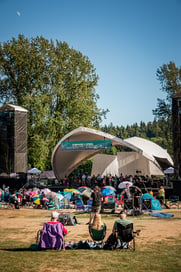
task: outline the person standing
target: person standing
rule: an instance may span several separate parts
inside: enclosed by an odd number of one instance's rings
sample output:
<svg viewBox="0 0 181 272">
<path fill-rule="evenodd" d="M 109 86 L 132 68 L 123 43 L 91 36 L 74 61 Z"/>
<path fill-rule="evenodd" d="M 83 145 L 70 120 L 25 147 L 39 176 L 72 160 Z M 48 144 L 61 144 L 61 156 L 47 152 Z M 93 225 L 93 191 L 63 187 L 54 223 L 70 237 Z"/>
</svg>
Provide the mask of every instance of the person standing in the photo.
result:
<svg viewBox="0 0 181 272">
<path fill-rule="evenodd" d="M 124 198 L 123 197 L 124 201 L 124 210 L 129 210 L 133 209 L 133 200 L 132 195 L 130 190 L 130 186 L 129 183 L 126 183 L 126 187 L 123 191 L 122 194 Z"/>
<path fill-rule="evenodd" d="M 94 216 L 97 216 L 95 215 L 100 214 L 101 209 L 102 197 L 102 196 L 100 188 L 101 187 L 95 186 L 93 193 L 91 195 L 92 200 L 93 200 L 92 204 L 92 208 L 91 210 L 89 222 L 86 224 L 92 224 L 92 220 L 93 222 Z"/>
<path fill-rule="evenodd" d="M 137 209 L 141 208 L 140 207 L 140 201 L 141 193 L 137 188 L 136 186 L 133 194 L 134 203 L 134 207 Z"/>
<path fill-rule="evenodd" d="M 165 191 L 163 187 L 164 186 L 160 186 L 159 193 L 158 191 L 159 195 L 159 200 L 161 204 L 161 205 L 165 203 Z"/>
<path fill-rule="evenodd" d="M 132 197 L 129 186 L 129 183 L 126 183 L 126 187 L 123 191 L 122 193 L 124 196 L 124 198 L 129 200 L 133 198 Z"/>
</svg>

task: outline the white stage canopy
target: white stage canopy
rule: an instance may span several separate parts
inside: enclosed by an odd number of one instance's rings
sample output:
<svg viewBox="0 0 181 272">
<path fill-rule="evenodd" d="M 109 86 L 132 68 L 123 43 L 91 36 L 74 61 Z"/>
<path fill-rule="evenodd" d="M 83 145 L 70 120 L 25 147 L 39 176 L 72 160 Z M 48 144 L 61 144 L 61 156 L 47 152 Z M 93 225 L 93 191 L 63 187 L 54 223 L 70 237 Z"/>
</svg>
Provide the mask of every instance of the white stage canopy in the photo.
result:
<svg viewBox="0 0 181 272">
<path fill-rule="evenodd" d="M 88 159 L 101 152 L 105 148 L 101 149 L 97 148 L 95 144 L 93 147 L 93 141 L 111 141 L 111 146 L 122 146 L 127 147 L 148 159 L 159 168 L 162 170 L 160 162 L 168 166 L 164 168 L 171 166 L 173 166 L 173 162 L 166 150 L 151 142 L 142 138 L 135 137 L 124 140 L 107 133 L 97 130 L 85 127 L 80 127 L 67 134 L 58 142 L 53 151 L 51 161 L 53 170 L 55 175 L 58 180 L 62 179 L 67 176 L 75 169 L 84 161 Z M 92 144 L 93 148 L 83 148 L 91 146 Z M 137 138 L 137 141 L 133 140 L 133 138 Z M 112 162 L 112 166 L 116 164 Z M 75 149 L 76 145 L 79 148 Z M 74 151 L 72 147 L 73 147 L 74 145 Z M 80 148 L 82 145 L 82 149 Z M 143 142 L 143 144 L 140 143 Z"/>
</svg>

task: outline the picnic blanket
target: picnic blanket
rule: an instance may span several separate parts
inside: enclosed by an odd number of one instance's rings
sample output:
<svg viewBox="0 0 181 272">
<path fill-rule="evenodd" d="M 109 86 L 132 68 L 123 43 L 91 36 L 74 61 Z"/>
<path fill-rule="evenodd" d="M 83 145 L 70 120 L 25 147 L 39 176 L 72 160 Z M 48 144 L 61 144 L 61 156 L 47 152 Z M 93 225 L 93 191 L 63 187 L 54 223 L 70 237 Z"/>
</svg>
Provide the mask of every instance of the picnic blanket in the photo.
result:
<svg viewBox="0 0 181 272">
<path fill-rule="evenodd" d="M 86 241 L 82 241 L 76 242 L 72 241 L 70 242 L 65 242 L 65 248 L 66 250 L 73 249 L 109 249 L 111 248 L 106 247 L 106 242 L 100 242 Z M 114 249 L 127 248 L 127 243 L 123 243 L 123 244 L 122 246 L 120 242 L 118 242 L 116 248 Z"/>
<path fill-rule="evenodd" d="M 94 249 L 98 250 L 100 249 L 104 249 L 108 250 L 109 248 L 106 247 L 106 242 L 94 242 L 86 241 L 82 240 L 84 241 L 74 242 L 76 241 L 65 242 L 65 244 L 64 246 L 66 250 L 81 249 Z M 38 244 L 32 244 L 30 247 L 31 250 L 34 251 L 41 250 L 41 249 Z M 123 243 L 123 246 L 119 241 L 115 249 L 120 249 L 124 248 L 127 249 L 127 243 Z"/>
</svg>

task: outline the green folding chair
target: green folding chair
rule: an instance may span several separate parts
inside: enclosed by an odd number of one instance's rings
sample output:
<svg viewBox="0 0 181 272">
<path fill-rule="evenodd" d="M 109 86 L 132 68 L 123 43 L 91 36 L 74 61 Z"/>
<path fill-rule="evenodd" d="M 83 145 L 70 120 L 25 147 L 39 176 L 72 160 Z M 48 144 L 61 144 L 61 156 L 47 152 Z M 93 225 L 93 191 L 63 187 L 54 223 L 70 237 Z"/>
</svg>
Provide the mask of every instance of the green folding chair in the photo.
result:
<svg viewBox="0 0 181 272">
<path fill-rule="evenodd" d="M 103 224 L 100 229 L 101 230 L 97 230 L 92 228 L 92 224 L 89 224 L 89 233 L 91 237 L 94 242 L 99 242 L 101 241 L 102 243 L 106 235 L 106 228 L 107 230 L 106 224 Z"/>
</svg>

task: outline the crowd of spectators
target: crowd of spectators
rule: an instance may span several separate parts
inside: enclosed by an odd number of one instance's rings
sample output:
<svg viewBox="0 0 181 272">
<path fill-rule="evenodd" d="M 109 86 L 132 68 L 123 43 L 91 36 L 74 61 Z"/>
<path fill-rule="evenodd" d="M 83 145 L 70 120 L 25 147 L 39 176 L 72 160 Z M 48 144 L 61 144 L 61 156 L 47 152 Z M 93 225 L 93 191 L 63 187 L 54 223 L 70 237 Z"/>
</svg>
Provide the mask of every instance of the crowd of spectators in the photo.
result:
<svg viewBox="0 0 181 272">
<path fill-rule="evenodd" d="M 79 175 L 73 176 L 74 175 L 67 177 L 67 176 L 59 183 L 65 187 L 73 188 L 77 188 L 81 186 L 86 186 L 92 188 L 96 186 L 102 187 L 107 185 L 110 186 L 114 187 L 115 189 L 119 189 L 119 184 L 124 181 L 128 181 L 133 183 L 133 185 L 139 187 L 140 189 L 151 188 L 158 188 L 162 186 L 166 185 L 166 181 L 165 177 L 160 179 L 154 178 L 155 177 L 143 176 L 134 175 L 136 176 L 128 175 L 123 176 L 121 173 L 120 176 L 115 176 L 110 174 L 102 177 L 101 176 L 100 174 L 91 176 L 85 173 L 80 173 Z"/>
</svg>

